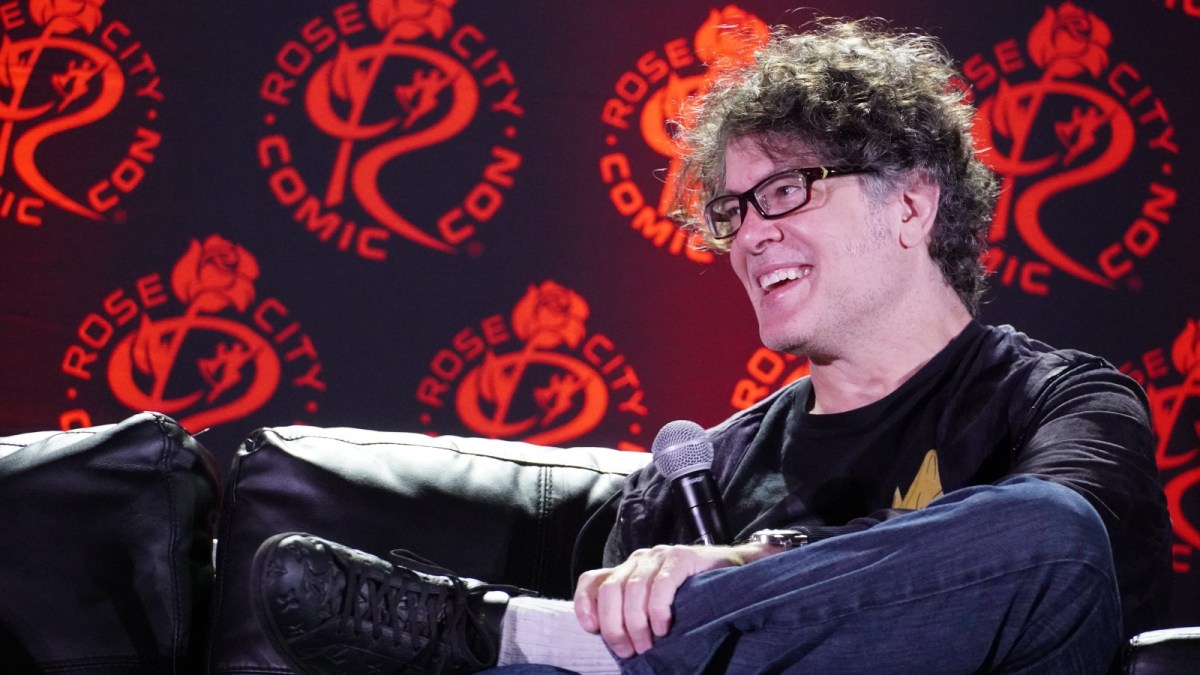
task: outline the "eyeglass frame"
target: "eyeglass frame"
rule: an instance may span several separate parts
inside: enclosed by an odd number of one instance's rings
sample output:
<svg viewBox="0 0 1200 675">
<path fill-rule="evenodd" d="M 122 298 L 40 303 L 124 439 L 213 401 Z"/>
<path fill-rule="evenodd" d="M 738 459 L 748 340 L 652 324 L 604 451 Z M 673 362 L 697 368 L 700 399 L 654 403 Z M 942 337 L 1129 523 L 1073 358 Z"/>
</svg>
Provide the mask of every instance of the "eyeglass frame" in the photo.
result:
<svg viewBox="0 0 1200 675">
<path fill-rule="evenodd" d="M 747 212 L 747 204 L 753 205 L 757 213 L 765 220 L 772 220 L 784 217 L 806 206 L 811 200 L 813 183 L 827 178 L 873 172 L 875 169 L 867 167 L 819 167 L 801 167 L 782 170 L 769 175 L 744 192 L 719 195 L 708 201 L 703 210 L 704 221 L 710 236 L 714 239 L 720 241 L 728 240 L 735 236 L 741 227 L 741 223 L 725 235 L 719 235 L 713 221 L 711 210 L 715 203 L 737 197 L 739 211 L 743 223 Z M 806 194 L 802 202 L 779 213 L 770 214 L 761 206 L 755 193 L 768 183 L 787 174 L 797 174 L 804 178 Z"/>
</svg>

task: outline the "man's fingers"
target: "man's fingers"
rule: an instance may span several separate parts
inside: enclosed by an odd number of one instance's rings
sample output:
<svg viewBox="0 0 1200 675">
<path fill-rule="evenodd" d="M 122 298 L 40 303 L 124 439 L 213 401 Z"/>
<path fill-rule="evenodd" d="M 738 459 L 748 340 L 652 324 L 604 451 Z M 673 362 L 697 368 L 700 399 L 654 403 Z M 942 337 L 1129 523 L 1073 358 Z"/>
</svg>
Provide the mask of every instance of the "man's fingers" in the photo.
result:
<svg viewBox="0 0 1200 675">
<path fill-rule="evenodd" d="M 683 547 L 660 546 L 647 551 L 637 559 L 637 565 L 627 577 L 624 587 L 624 602 L 623 609 L 625 629 L 634 650 L 641 654 L 653 647 L 655 637 L 665 636 L 669 631 L 672 620 L 672 605 L 678 588 L 690 575 L 691 566 L 680 560 L 692 554 L 691 548 Z"/>
<path fill-rule="evenodd" d="M 597 588 L 597 617 L 601 636 L 618 657 L 627 658 L 635 653 L 632 640 L 626 631 L 624 615 L 625 593 L 625 577 L 623 565 L 612 572 Z"/>
<path fill-rule="evenodd" d="M 651 593 L 651 583 L 657 575 L 657 570 L 651 566 L 642 565 L 625 581 L 622 609 L 624 628 L 634 650 L 639 654 L 649 649 L 654 644 L 647 612 L 647 601 Z"/>
<path fill-rule="evenodd" d="M 672 609 L 675 596 L 679 588 L 690 575 L 682 571 L 676 559 L 672 558 L 665 561 L 657 574 L 647 599 L 645 612 L 654 635 L 659 637 L 664 636 L 669 632 L 672 621 Z"/>
<path fill-rule="evenodd" d="M 673 620 L 672 607 L 677 591 L 687 578 L 699 572 L 743 563 L 739 555 L 724 547 L 657 546 L 653 548 L 636 551 L 623 563 L 613 568 L 586 572 L 580 577 L 574 598 L 575 613 L 581 627 L 588 632 L 599 633 L 617 656 L 624 658 L 645 652 L 653 646 L 654 638 L 664 636 L 669 632 Z"/>
<path fill-rule="evenodd" d="M 578 622 L 583 630 L 592 633 L 598 633 L 600 629 L 597 606 L 598 598 L 598 587 L 608 576 L 611 570 L 607 569 L 599 569 L 586 572 L 580 576 L 578 581 L 573 599 L 574 603 L 574 609 Z"/>
</svg>

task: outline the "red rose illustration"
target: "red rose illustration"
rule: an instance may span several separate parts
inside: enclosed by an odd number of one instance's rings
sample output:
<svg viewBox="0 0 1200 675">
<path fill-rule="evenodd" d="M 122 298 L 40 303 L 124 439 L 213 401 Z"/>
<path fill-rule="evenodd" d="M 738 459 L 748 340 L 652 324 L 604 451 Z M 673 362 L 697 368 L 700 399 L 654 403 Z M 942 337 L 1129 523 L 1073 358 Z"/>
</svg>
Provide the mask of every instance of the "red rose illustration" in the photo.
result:
<svg viewBox="0 0 1200 675">
<path fill-rule="evenodd" d="M 68 34 L 81 27 L 88 34 L 93 33 L 101 22 L 101 6 L 105 0 L 30 0 L 29 11 L 35 23 L 44 27 L 47 33 Z"/>
<path fill-rule="evenodd" d="M 255 297 L 254 282 L 259 274 L 259 268 L 253 256 L 239 246 L 234 245 L 218 235 L 211 235 L 202 245 L 194 239 L 188 251 L 175 265 L 172 275 L 172 288 L 177 298 L 195 312 L 217 313 L 231 304 L 241 312 L 247 309 Z"/>
<path fill-rule="evenodd" d="M 1034 26 L 1029 35 L 1028 46 L 1032 60 L 1046 72 L 1066 78 L 1077 76 L 1085 70 L 1097 78 L 1106 66 L 1108 61 L 1107 49 L 1111 42 L 1112 36 L 1110 28 L 1093 13 L 1085 11 L 1068 0 L 1054 10 L 1047 7 L 1043 16 Z"/>
<path fill-rule="evenodd" d="M 522 339 L 526 341 L 529 348 L 551 349 L 563 343 L 576 347 L 586 334 L 584 322 L 589 313 L 588 305 L 578 294 L 552 281 L 545 281 L 538 287 L 530 286 L 527 292 L 514 308 L 512 319 L 514 332 Z"/>
<path fill-rule="evenodd" d="M 1189 319 L 1184 329 L 1175 341 L 1172 347 L 1172 360 L 1178 372 L 1186 376 L 1194 370 L 1200 370 L 1200 324 L 1195 320 Z"/>
<path fill-rule="evenodd" d="M 695 50 L 701 61 L 708 65 L 710 69 L 723 70 L 745 65 L 752 61 L 756 50 L 769 39 L 769 30 L 765 23 L 754 15 L 732 4 L 720 10 L 712 9 L 708 17 L 695 34 Z"/>
<path fill-rule="evenodd" d="M 406 40 L 414 40 L 428 33 L 439 39 L 448 31 L 452 24 L 450 9 L 456 0 L 372 0 L 369 6 L 369 14 L 373 24 L 383 33 Z"/>
</svg>

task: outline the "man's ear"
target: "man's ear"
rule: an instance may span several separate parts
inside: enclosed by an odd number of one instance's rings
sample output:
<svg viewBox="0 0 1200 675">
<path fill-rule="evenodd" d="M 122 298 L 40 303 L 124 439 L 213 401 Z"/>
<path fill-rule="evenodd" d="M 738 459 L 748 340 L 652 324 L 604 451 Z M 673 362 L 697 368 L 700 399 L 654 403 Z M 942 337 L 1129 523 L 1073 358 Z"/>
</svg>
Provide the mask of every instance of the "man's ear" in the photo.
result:
<svg viewBox="0 0 1200 675">
<path fill-rule="evenodd" d="M 900 243 L 908 249 L 926 242 L 935 222 L 939 203 L 940 189 L 936 184 L 920 174 L 914 174 L 909 182 L 898 194 L 898 202 L 900 225 Z"/>
</svg>

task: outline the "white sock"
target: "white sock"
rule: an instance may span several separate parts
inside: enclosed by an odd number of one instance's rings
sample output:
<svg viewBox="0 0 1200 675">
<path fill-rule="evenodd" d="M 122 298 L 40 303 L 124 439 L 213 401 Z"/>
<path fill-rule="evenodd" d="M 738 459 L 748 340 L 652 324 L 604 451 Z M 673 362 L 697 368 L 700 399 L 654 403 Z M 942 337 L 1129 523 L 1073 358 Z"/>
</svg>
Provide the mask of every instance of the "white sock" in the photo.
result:
<svg viewBox="0 0 1200 675">
<path fill-rule="evenodd" d="M 502 623 L 497 666 L 528 663 L 561 667 L 585 675 L 601 675 L 619 672 L 619 667 L 600 636 L 586 632 L 579 626 L 571 601 L 522 596 L 510 598 Z"/>
</svg>

